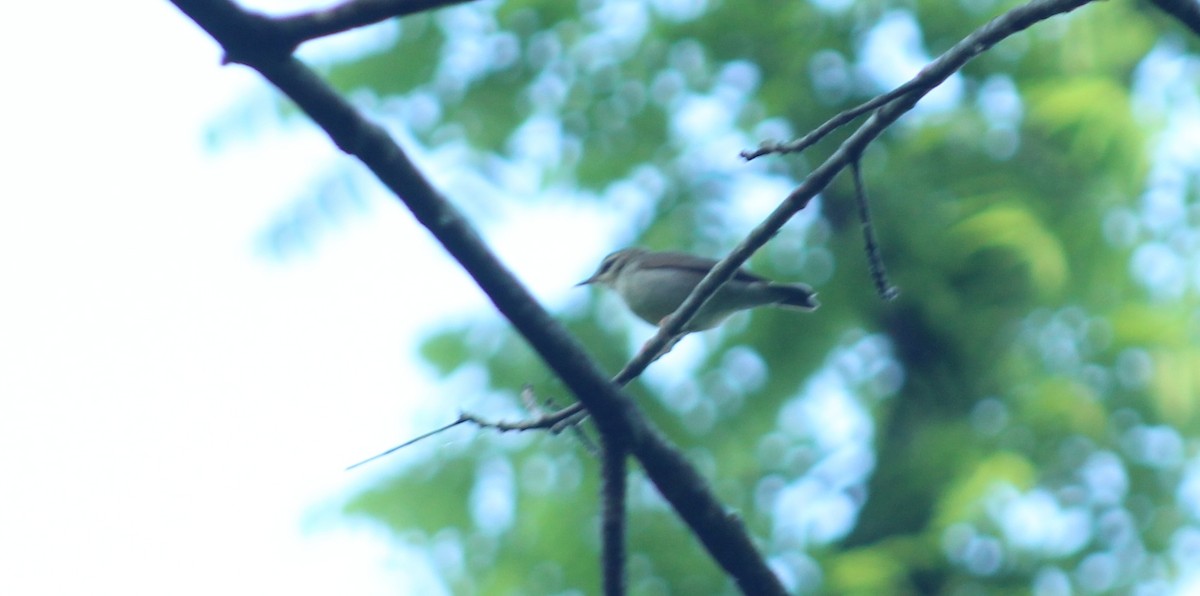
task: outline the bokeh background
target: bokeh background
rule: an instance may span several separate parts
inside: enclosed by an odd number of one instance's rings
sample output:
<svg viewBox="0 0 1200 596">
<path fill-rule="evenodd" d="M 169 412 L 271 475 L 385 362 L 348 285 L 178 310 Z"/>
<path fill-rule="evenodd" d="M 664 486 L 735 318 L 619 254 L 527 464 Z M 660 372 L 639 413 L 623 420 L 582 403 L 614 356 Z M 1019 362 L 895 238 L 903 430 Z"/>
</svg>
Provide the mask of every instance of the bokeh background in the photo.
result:
<svg viewBox="0 0 1200 596">
<path fill-rule="evenodd" d="M 165 2 L 62 8 L 26 3 L 1 27 L 11 86 L 0 111 L 7 157 L 0 208 L 0 468 L 5 472 L 0 510 L 0 592 L 16 594 L 118 593 L 589 594 L 598 592 L 597 463 L 572 436 L 504 435 L 461 427 L 350 473 L 343 467 L 467 411 L 506 419 L 526 415 L 515 395 L 524 383 L 563 404 L 571 397 L 399 204 L 246 68 L 220 66 L 216 43 Z M 884 304 L 870 287 L 848 180 L 838 179 L 749 263 L 756 272 L 815 285 L 825 306 L 811 315 L 761 310 L 686 339 L 630 389 L 648 413 L 700 466 L 727 504 L 738 511 L 789 588 L 802 593 L 1188 593 L 1200 588 L 1200 450 L 1196 438 L 1200 389 L 1200 208 L 1196 205 L 1200 108 L 1195 38 L 1148 6 L 1104 2 L 1036 26 L 989 51 L 932 94 L 866 152 L 864 165 L 885 260 L 903 296 Z M 789 139 L 906 78 L 977 26 L 1015 4 L 984 1 L 735 3 L 713 0 L 476 2 L 306 45 L 300 55 L 398 139 L 515 271 L 606 367 L 615 371 L 652 332 L 609 294 L 573 288 L 609 250 L 632 244 L 722 256 L 834 147 L 841 134 L 802 155 L 743 162 L 736 153 L 765 139 Z M 636 595 L 734 592 L 635 469 L 630 498 L 630 587 Z M 284 13 L 321 3 L 256 0 L 251 6 Z"/>
</svg>

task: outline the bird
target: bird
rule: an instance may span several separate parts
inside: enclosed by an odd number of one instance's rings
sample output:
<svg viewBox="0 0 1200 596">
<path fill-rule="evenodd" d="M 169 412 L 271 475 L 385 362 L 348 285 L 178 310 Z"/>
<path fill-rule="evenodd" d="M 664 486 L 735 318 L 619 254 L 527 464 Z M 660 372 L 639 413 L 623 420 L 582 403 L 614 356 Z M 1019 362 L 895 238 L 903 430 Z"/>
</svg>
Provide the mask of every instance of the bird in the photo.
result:
<svg viewBox="0 0 1200 596">
<path fill-rule="evenodd" d="M 615 290 L 632 312 L 649 323 L 659 325 L 669 315 L 673 313 L 716 264 L 715 260 L 678 252 L 657 252 L 633 247 L 616 251 L 606 256 L 594 274 L 575 286 L 600 285 Z M 739 268 L 734 274 L 685 326 L 684 331 L 701 331 L 714 328 L 735 312 L 760 306 L 772 306 L 811 312 L 820 306 L 813 288 L 801 283 L 778 283 Z"/>
</svg>

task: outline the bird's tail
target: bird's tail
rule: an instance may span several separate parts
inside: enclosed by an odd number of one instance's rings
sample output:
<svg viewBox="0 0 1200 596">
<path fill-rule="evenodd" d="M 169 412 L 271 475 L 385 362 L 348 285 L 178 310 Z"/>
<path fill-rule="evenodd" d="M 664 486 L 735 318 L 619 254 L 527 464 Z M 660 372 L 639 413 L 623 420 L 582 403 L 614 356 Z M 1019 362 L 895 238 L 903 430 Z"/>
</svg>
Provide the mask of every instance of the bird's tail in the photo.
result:
<svg viewBox="0 0 1200 596">
<path fill-rule="evenodd" d="M 820 305 L 816 297 L 817 293 L 807 285 L 801 284 L 770 284 L 778 297 L 778 301 L 774 305 L 785 308 L 791 308 L 809 311 L 817 309 Z"/>
</svg>

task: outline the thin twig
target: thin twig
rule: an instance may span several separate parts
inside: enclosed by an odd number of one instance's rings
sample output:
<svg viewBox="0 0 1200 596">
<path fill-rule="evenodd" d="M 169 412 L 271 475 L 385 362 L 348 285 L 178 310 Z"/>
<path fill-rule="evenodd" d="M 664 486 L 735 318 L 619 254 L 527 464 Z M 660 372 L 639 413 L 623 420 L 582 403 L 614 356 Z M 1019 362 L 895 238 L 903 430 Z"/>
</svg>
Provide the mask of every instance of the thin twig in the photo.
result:
<svg viewBox="0 0 1200 596">
<path fill-rule="evenodd" d="M 382 452 L 347 467 L 346 470 L 348 471 L 385 456 L 430 437 L 472 420 L 463 415 L 453 422 L 437 429 L 428 432 Z"/>
<path fill-rule="evenodd" d="M 869 270 L 878 295 L 883 299 L 889 301 L 894 300 L 899 294 L 898 289 L 890 284 L 874 232 L 867 194 L 861 171 L 861 154 L 851 162 L 851 169 L 855 187 L 855 195 L 864 241 Z"/>
<path fill-rule="evenodd" d="M 782 154 L 800 152 L 818 142 L 830 133 L 860 116 L 886 104 L 891 101 L 913 90 L 919 83 L 919 79 L 914 78 L 890 91 L 852 108 L 842 111 L 799 139 L 785 143 L 765 141 L 755 150 L 744 150 L 739 155 L 748 162 L 762 156 L 775 153 Z"/>
<path fill-rule="evenodd" d="M 548 430 L 555 435 L 569 428 L 579 435 L 589 452 L 596 453 L 596 448 L 577 425 L 588 417 L 583 403 L 577 402 L 560 409 L 545 413 L 536 405 L 536 401 L 530 402 L 531 396 L 526 394 L 529 389 L 527 385 L 521 395 L 526 407 L 538 415 L 534 418 L 518 422 L 489 421 L 467 413 L 462 413 L 459 420 L 451 425 L 467 421 L 471 422 L 482 428 L 492 428 L 502 432 L 513 431 Z M 637 367 L 637 363 L 647 357 L 648 348 L 644 345 L 642 349 L 611 381 L 616 385 L 622 388 L 644 371 L 645 366 Z M 678 335 L 674 340 L 652 356 L 647 365 L 668 352 L 678 340 Z M 407 446 L 433 435 L 440 431 L 434 431 L 406 442 L 403 446 Z M 370 459 L 374 459 L 396 451 L 398 447 Z"/>
<path fill-rule="evenodd" d="M 579 422 L 585 417 L 581 416 L 570 416 L 549 429 L 552 434 L 558 434 L 565 429 L 569 429 L 572 433 L 580 442 L 592 457 L 600 455 L 600 449 L 579 424 Z M 552 399 L 546 398 L 546 406 L 556 409 L 555 413 L 561 415 L 557 406 Z"/>
<path fill-rule="evenodd" d="M 482 429 L 493 429 L 501 432 L 539 430 L 549 430 L 556 433 L 561 431 L 566 422 L 581 411 L 582 407 L 577 403 L 562 409 L 542 414 L 532 419 L 513 422 L 488 420 L 466 412 L 461 412 L 459 416 L 455 421 L 411 439 L 345 468 L 349 470 L 353 469 L 407 447 L 464 423 L 471 423 Z M 585 446 L 594 451 L 595 446 L 584 436 Z"/>
</svg>

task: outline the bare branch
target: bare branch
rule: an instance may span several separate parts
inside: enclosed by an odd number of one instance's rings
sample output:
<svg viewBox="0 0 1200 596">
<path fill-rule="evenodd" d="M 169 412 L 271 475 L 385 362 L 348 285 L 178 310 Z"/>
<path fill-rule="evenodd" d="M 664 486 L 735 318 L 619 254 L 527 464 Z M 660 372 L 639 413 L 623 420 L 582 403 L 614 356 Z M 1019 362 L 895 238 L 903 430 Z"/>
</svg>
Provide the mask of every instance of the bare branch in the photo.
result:
<svg viewBox="0 0 1200 596">
<path fill-rule="evenodd" d="M 920 98 L 942 83 L 946 77 L 938 77 L 934 73 L 934 66 L 948 59 L 956 64 L 949 74 L 957 71 L 967 62 L 999 41 L 1041 20 L 1062 12 L 1067 12 L 1093 0 L 1084 0 L 1066 9 L 1056 11 L 1012 29 L 998 23 L 1003 19 L 1016 25 L 1011 16 L 1018 11 L 1027 11 L 1041 3 L 1032 2 L 994 19 L 961 41 L 930 64 L 913 78 L 892 90 L 859 105 L 841 112 L 799 139 L 785 143 L 765 141 L 756 149 L 742 151 L 739 155 L 748 161 L 773 153 L 782 154 L 800 152 L 818 142 L 833 131 L 867 112 L 885 105 L 896 99 L 915 92 Z M 1200 6 L 1192 0 L 1151 0 L 1169 12 L 1175 13 L 1163 6 L 1169 6 L 1181 13 L 1187 13 L 1189 17 L 1175 15 L 1199 33 L 1199 26 L 1188 23 L 1187 18 L 1194 19 L 1194 23 L 1200 23 Z M 1000 34 L 996 37 L 981 34 L 986 30 Z M 991 31 L 994 27 L 1002 30 Z"/>
<path fill-rule="evenodd" d="M 1174 17 L 1191 30 L 1195 35 L 1200 36 L 1200 5 L 1194 0 L 1151 0 L 1151 2 L 1161 10 L 1169 14 Z"/>
<path fill-rule="evenodd" d="M 425 433 L 347 467 L 347 471 L 388 455 L 464 423 L 472 423 L 480 428 L 497 430 L 501 432 L 537 430 L 548 430 L 556 435 L 568 426 L 577 432 L 585 447 L 592 453 L 597 452 L 593 443 L 571 422 L 582 416 L 576 416 L 583 411 L 579 403 L 566 408 L 545 413 L 540 406 L 528 400 L 534 395 L 528 385 L 521 393 L 528 409 L 537 416 L 529 420 L 514 422 L 486 420 L 476 415 L 461 411 L 456 420 L 446 425 Z"/>
<path fill-rule="evenodd" d="M 787 593 L 758 551 L 739 519 L 728 514 L 694 466 L 639 412 L 631 400 L 610 382 L 577 341 L 545 310 L 494 255 L 458 210 L 441 196 L 381 127 L 368 121 L 306 66 L 287 55 L 247 51 L 255 41 L 239 38 L 261 22 L 261 18 L 241 10 L 228 0 L 171 0 L 226 48 L 227 54 L 252 67 L 292 99 L 344 151 L 356 156 L 397 196 L 474 279 L 498 308 L 586 407 L 603 436 L 626 443 L 659 491 L 690 527 L 714 559 L 734 578 L 744 593 L 780 596 Z"/>
<path fill-rule="evenodd" d="M 925 67 L 908 85 L 911 89 L 878 110 L 849 137 L 839 147 L 826 161 L 812 171 L 804 181 L 725 258 L 715 265 L 677 310 L 660 325 L 658 332 L 626 368 L 633 377 L 641 373 L 661 351 L 677 339 L 686 324 L 718 289 L 760 248 L 772 237 L 843 169 L 889 126 L 910 109 L 925 95 L 939 85 L 973 58 L 1002 40 L 1047 18 L 1074 10 L 1094 0 L 1034 0 L 1002 15 L 983 25 Z"/>
<path fill-rule="evenodd" d="M 759 554 L 739 518 L 727 512 L 697 470 L 640 413 L 630 399 L 602 373 L 578 343 L 533 298 L 492 253 L 461 214 L 440 195 L 382 128 L 369 122 L 307 68 L 291 57 L 288 38 L 272 19 L 243 11 L 228 0 L 171 0 L 225 47 L 227 61 L 248 64 L 281 90 L 326 131 L 339 148 L 359 158 L 393 191 L 456 259 L 583 404 L 560 410 L 574 416 L 585 406 L 604 438 L 627 444 L 661 494 L 672 505 L 718 563 L 733 576 L 742 592 L 753 594 L 786 594 L 782 585 Z M 677 338 L 687 322 L 731 275 L 875 138 L 926 94 L 975 56 L 1006 37 L 1048 17 L 1078 8 L 1091 0 L 1035 0 L 989 22 L 925 68 L 914 80 L 920 83 L 884 105 L 867 120 L 725 259 L 718 263 L 617 379 L 633 379 Z"/>
<path fill-rule="evenodd" d="M 549 430 L 556 433 L 561 431 L 563 423 L 570 419 L 578 412 L 582 410 L 581 404 L 572 404 L 572 406 L 540 415 L 532 419 L 514 422 L 500 421 L 490 421 L 469 413 L 461 413 L 460 418 L 485 429 L 493 429 L 502 432 L 516 431 L 520 432 L 532 430 Z"/>
<path fill-rule="evenodd" d="M 175 3 L 211 35 L 214 27 L 229 34 L 221 42 L 226 54 L 222 62 L 247 64 L 280 58 L 291 55 L 299 45 L 307 41 L 394 18 L 465 2 L 470 0 L 350 0 L 334 7 L 281 17 L 275 17 L 242 9 L 230 1 L 183 0 Z"/>
<path fill-rule="evenodd" d="M 917 85 L 917 80 L 913 79 L 890 91 L 852 108 L 843 111 L 828 120 L 823 124 L 799 139 L 791 142 L 783 143 L 764 141 L 756 150 L 744 150 L 739 154 L 744 160 L 750 161 L 762 156 L 774 153 L 782 154 L 800 152 L 813 145 L 838 128 L 852 121 L 859 116 L 883 105 L 913 90 Z"/>
<path fill-rule="evenodd" d="M 294 47 L 306 41 L 378 23 L 392 18 L 401 17 L 446 6 L 464 3 L 471 0 L 349 0 L 341 4 L 329 8 L 311 11 L 274 19 L 284 38 Z"/>
<path fill-rule="evenodd" d="M 601 534 L 602 538 L 603 583 L 605 596 L 622 596 L 626 593 L 625 576 L 625 536 L 626 516 L 625 503 L 627 475 L 626 458 L 627 454 L 623 444 L 606 435 L 602 435 L 602 497 L 603 509 Z"/>
<path fill-rule="evenodd" d="M 594 455 L 600 454 L 599 449 L 577 424 L 587 417 L 581 403 L 576 403 L 564 408 L 547 411 L 539 403 L 531 385 L 526 384 L 520 392 L 521 402 L 534 417 L 529 419 L 513 422 L 488 420 L 467 412 L 460 412 L 458 419 L 447 425 L 421 435 L 348 467 L 347 471 L 390 454 L 461 424 L 469 422 L 482 429 L 493 429 L 502 432 L 516 431 L 547 430 L 553 434 L 557 434 L 569 428 L 582 443 L 587 451 Z M 552 400 L 546 399 L 547 407 L 556 408 Z"/>
<path fill-rule="evenodd" d="M 600 450 L 579 424 L 583 419 L 584 415 L 575 415 L 564 410 L 551 413 L 556 416 L 566 416 L 563 420 L 555 424 L 549 429 L 552 434 L 557 434 L 568 428 L 592 456 L 600 456 Z M 554 409 L 559 408 L 552 398 L 547 398 L 545 401 L 547 407 Z M 532 394 L 532 388 L 528 386 L 530 394 Z M 538 412 L 543 412 L 539 408 Z"/>
</svg>

